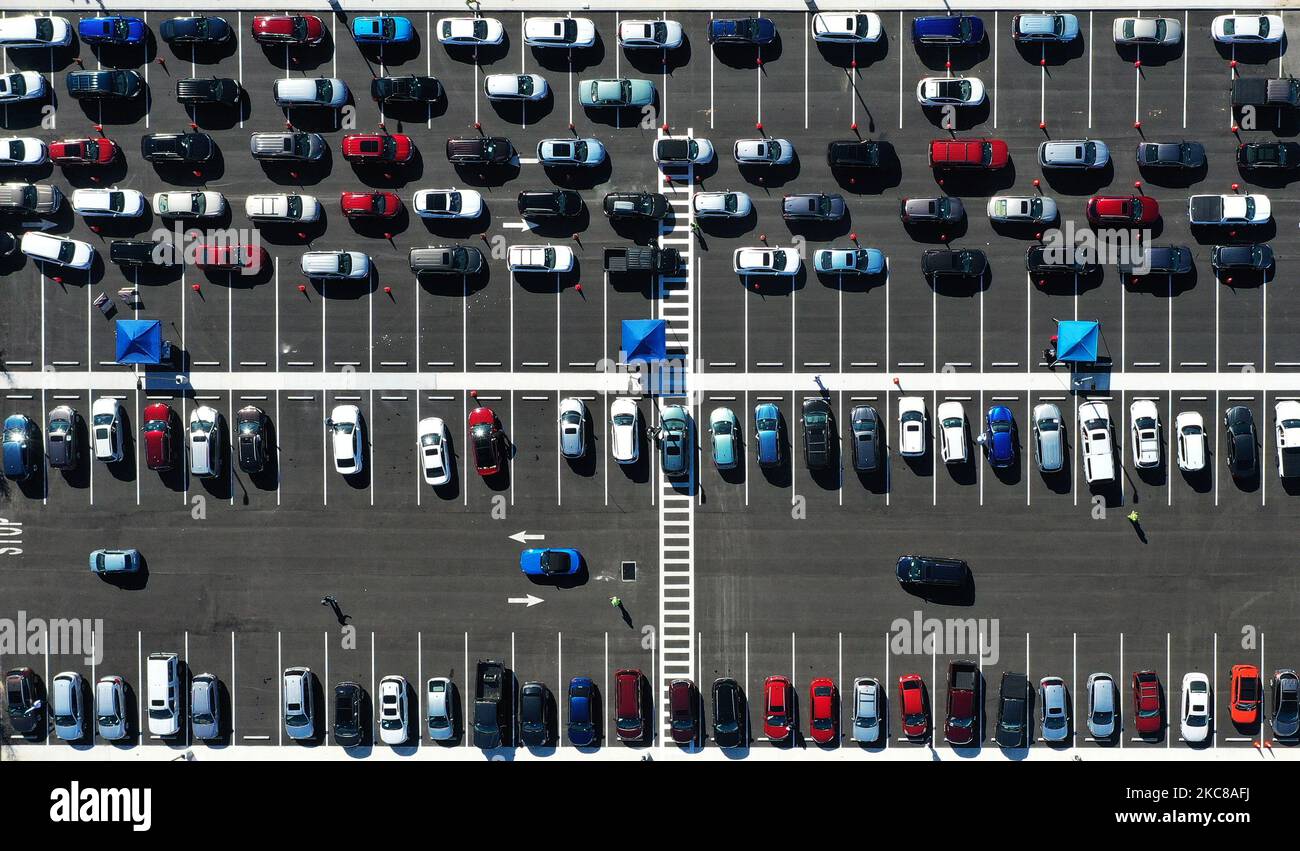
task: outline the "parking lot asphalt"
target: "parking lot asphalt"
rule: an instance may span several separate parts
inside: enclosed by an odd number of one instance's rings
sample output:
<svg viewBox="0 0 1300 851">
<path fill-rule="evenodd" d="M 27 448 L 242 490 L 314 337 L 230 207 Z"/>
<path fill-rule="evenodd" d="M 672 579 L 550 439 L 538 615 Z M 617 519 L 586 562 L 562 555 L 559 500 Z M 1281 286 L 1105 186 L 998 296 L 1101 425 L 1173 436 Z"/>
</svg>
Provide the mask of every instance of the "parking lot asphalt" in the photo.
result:
<svg viewBox="0 0 1300 851">
<path fill-rule="evenodd" d="M 447 51 L 431 33 L 435 12 L 410 14 L 418 33 L 414 46 L 369 51 L 352 43 L 346 15 L 325 16 L 329 36 L 318 50 L 262 49 L 247 36 L 251 14 L 231 15 L 238 41 L 212 53 L 151 42 L 133 50 L 4 51 L 1 70 L 41 70 L 55 93 L 50 110 L 8 108 L 5 135 L 114 138 L 127 156 L 104 175 L 46 165 L 8 178 L 76 186 L 220 190 L 234 211 L 219 226 L 249 229 L 242 200 L 253 192 L 300 191 L 320 197 L 325 219 L 306 231 L 260 229 L 270 263 L 255 277 L 184 268 L 135 276 L 106 262 L 109 238 L 145 238 L 164 223 L 155 215 L 91 227 L 65 207 L 50 230 L 92 242 L 101 255 L 89 274 L 52 274 L 19 257 L 0 270 L 5 371 L 91 374 L 90 387 L 6 387 L 6 413 L 24 413 L 43 426 L 50 407 L 121 395 L 132 436 L 149 401 L 168 401 L 184 423 L 197 403 L 217 407 L 228 425 L 245 404 L 265 409 L 275 428 L 271 474 L 251 478 L 228 465 L 216 480 L 147 470 L 132 438 L 124 461 L 7 485 L 0 501 L 9 546 L 0 583 L 6 618 L 102 618 L 95 657 L 0 645 L 0 666 L 126 676 L 138 701 L 148 652 L 177 650 L 188 673 L 214 672 L 224 684 L 226 745 L 280 745 L 279 671 L 296 664 L 316 671 L 322 692 L 347 679 L 373 690 L 382 675 L 450 676 L 468 701 L 474 661 L 493 657 L 561 697 L 569 676 L 590 674 L 606 696 L 615 669 L 637 667 L 656 683 L 664 618 L 662 480 L 647 444 L 640 464 L 620 467 L 609 459 L 609 394 L 569 379 L 619 358 L 622 320 L 664 316 L 655 281 L 610 279 L 600 267 L 604 247 L 655 243 L 661 230 L 612 225 L 599 211 L 605 192 L 660 190 L 651 145 L 662 132 L 713 139 L 718 162 L 695 170 L 695 191 L 746 190 L 756 213 L 733 227 L 701 223 L 692 247 L 690 352 L 701 389 L 690 401 L 699 433 L 691 538 L 693 678 L 705 696 L 714 677 L 736 677 L 749 697 L 751 747 L 762 748 L 762 678 L 791 676 L 805 709 L 810 678 L 831 675 L 846 696 L 856 676 L 877 676 L 895 699 L 899 673 L 923 673 L 940 724 L 950 658 L 979 658 L 985 679 L 982 747 L 990 749 L 998 678 L 1005 669 L 1066 678 L 1076 748 L 1185 748 L 1177 733 L 1178 682 L 1187 670 L 1210 672 L 1216 691 L 1215 748 L 1272 739 L 1269 729 L 1234 729 L 1228 719 L 1227 669 L 1248 660 L 1268 674 L 1300 661 L 1290 619 L 1287 525 L 1300 494 L 1272 465 L 1271 405 L 1295 394 L 1232 389 L 1231 377 L 1300 370 L 1299 297 L 1286 287 L 1300 212 L 1290 183 L 1237 172 L 1237 142 L 1296 135 L 1291 122 L 1234 134 L 1226 90 L 1233 72 L 1272 76 L 1294 73 L 1285 51 L 1226 51 L 1209 38 L 1210 12 L 1184 12 L 1184 44 L 1169 54 L 1118 52 L 1109 40 L 1111 14 L 1078 10 L 1083 37 L 1065 52 L 1020 49 L 1009 39 L 1010 12 L 982 14 L 991 36 L 975 51 L 917 51 L 909 37 L 911 13 L 885 12 L 882 43 L 845 52 L 813 43 L 807 14 L 773 12 L 781 38 L 762 50 L 710 50 L 705 12 L 677 13 L 689 40 L 681 50 L 639 56 L 616 45 L 617 13 L 594 13 L 598 46 L 570 54 L 522 45 L 523 14 L 501 14 L 506 45 L 476 54 Z M 854 405 L 876 406 L 895 442 L 897 399 L 936 374 L 955 376 L 961 391 L 922 390 L 930 416 L 942 401 L 960 401 L 975 431 L 989 405 L 1008 405 L 1018 421 L 1016 464 L 995 472 L 982 459 L 947 467 L 931 453 L 915 465 L 891 453 L 885 475 L 859 478 L 841 455 L 832 473 L 813 476 L 802 462 L 797 411 L 821 373 L 863 377 L 828 389 L 841 444 Z M 991 193 L 1033 194 L 1036 180 L 1077 221 L 1090 194 L 1143 192 L 1164 209 L 1154 240 L 1193 247 L 1198 271 L 1187 280 L 1126 284 L 1113 273 L 1037 283 L 1023 269 L 1033 233 L 994 231 L 982 209 Z M 1094 493 L 1080 478 L 1076 409 L 1084 394 L 1039 390 L 1040 352 L 1058 319 L 1098 319 L 1116 372 L 1151 388 L 1090 394 L 1109 400 L 1125 474 L 1116 489 Z M 1216 237 L 1191 230 L 1182 211 L 1189 193 L 1234 191 L 1234 183 L 1271 196 L 1276 274 L 1266 281 L 1216 281 L 1208 260 Z M 994 177 L 942 178 L 926 166 L 927 140 L 948 135 L 914 100 L 916 80 L 950 70 L 984 79 L 990 103 L 957 126 L 958 135 L 1005 138 L 1013 165 Z M 91 302 L 131 286 L 141 294 L 114 316 L 159 319 L 195 377 L 191 390 L 96 388 L 92 376 L 116 371 L 113 326 Z M 769 245 L 880 247 L 888 272 L 863 284 L 806 272 L 783 284 L 737 279 L 730 253 L 764 238 Z M 1170 727 L 1150 741 L 1127 730 L 1110 744 L 1087 740 L 1083 681 L 1098 670 L 1120 682 L 1128 717 L 1130 671 L 1159 671 Z M 454 186 L 482 191 L 489 212 L 464 226 L 402 214 L 392 223 L 360 227 L 339 214 L 338 194 L 368 186 L 399 192 Z M 730 406 L 751 435 L 753 406 L 769 400 L 782 409 L 785 465 L 760 471 L 746 442 L 743 468 L 721 475 L 707 459 L 708 412 Z M 941 605 L 905 595 L 891 576 L 896 557 L 910 551 L 968 559 L 977 587 L 968 606 Z M 284 129 L 287 123 L 324 134 L 334 153 L 320 168 L 264 169 L 247 154 L 249 133 Z M 146 75 L 148 94 L 135 109 L 100 108 L 66 97 L 65 74 L 80 68 L 131 67 Z M 579 78 L 646 76 L 659 90 L 651 117 L 593 114 L 575 102 Z M 138 156 L 141 135 L 191 126 L 215 138 L 222 155 L 193 172 L 157 171 Z M 517 570 L 520 531 L 582 550 L 587 572 L 569 587 L 529 582 Z M 1033 157 L 1039 141 L 1090 137 L 1109 143 L 1114 167 L 1078 180 L 1044 174 Z M 340 76 L 354 93 L 340 114 L 284 113 L 270 96 L 277 77 Z M 1235 403 L 1251 407 L 1260 426 L 1261 477 L 1237 482 L 1225 472 L 1220 414 Z M 482 245 L 489 264 L 482 276 L 419 282 L 406 265 L 409 248 L 454 242 Z M 507 473 L 487 481 L 474 474 L 464 421 L 476 403 L 495 409 L 513 446 Z M 991 270 L 976 287 L 930 287 L 920 273 L 920 251 L 942 243 L 985 250 Z M 366 472 L 346 479 L 333 472 L 323 423 L 335 404 L 358 404 L 365 420 Z M 342 135 L 383 127 L 416 140 L 416 162 L 386 169 L 354 168 L 338 154 Z M 610 166 L 580 177 L 547 171 L 531 159 L 541 138 L 595 135 L 609 148 Z M 448 137 L 477 134 L 507 135 L 523 157 L 503 175 L 451 168 L 441 148 Z M 1032 406 L 1050 400 L 1063 410 L 1070 463 L 1061 477 L 1037 473 L 1027 437 Z M 372 75 L 432 73 L 448 93 L 427 110 L 383 112 L 367 93 Z M 560 185 L 578 189 L 588 210 L 574 225 L 529 228 L 514 211 L 517 192 Z M 1140 140 L 1203 142 L 1209 166 L 1181 182 L 1137 169 L 1131 151 Z M 297 267 L 306 248 L 365 250 L 378 270 L 367 284 L 309 282 Z M 577 269 L 552 281 L 511 280 L 504 247 L 545 241 L 575 248 Z M 456 464 L 451 486 L 425 485 L 416 456 L 416 422 L 429 415 L 449 422 Z M 1132 469 L 1126 412 L 1134 399 L 1152 398 L 1162 415 L 1164 460 L 1157 472 Z M 1174 415 L 1198 410 L 1214 434 L 1210 475 L 1184 476 L 1171 462 Z M 888 142 L 896 163 L 867 179 L 832 173 L 823 156 L 828 141 L 861 137 Z M 897 219 L 900 197 L 963 196 L 972 215 L 950 231 L 905 228 Z M 841 192 L 850 215 L 826 228 L 791 228 L 779 216 L 783 193 Z M 542 73 L 553 91 L 540 105 L 500 109 L 482 96 L 484 73 Z M 173 97 L 178 78 L 234 76 L 247 94 L 239 109 L 183 108 Z M 556 406 L 566 395 L 582 398 L 592 416 L 589 457 L 573 464 L 558 454 Z M 86 574 L 85 553 L 98 546 L 139 547 L 148 565 L 139 582 L 111 585 Z M 794 143 L 795 164 L 759 174 L 737 168 L 730 143 L 762 134 Z M 430 389 L 432 375 L 474 373 L 554 377 L 547 391 L 481 385 Z M 911 632 L 933 617 L 959 639 L 926 645 Z M 725 389 L 732 377 L 770 376 L 782 392 Z M 201 375 L 238 374 L 240 389 L 205 390 Z M 1204 389 L 1169 389 L 1171 375 L 1206 373 Z M 987 390 L 984 378 L 1022 375 L 1023 391 Z M 892 707 L 887 748 L 908 747 Z M 866 390 L 881 374 L 898 376 L 896 390 Z M 337 390 L 336 372 L 356 373 L 355 389 Z M 639 399 L 644 422 L 655 422 L 656 399 Z M 336 595 L 347 624 L 318 602 Z M 127 745 L 187 746 L 143 737 Z M 139 12 L 155 31 L 163 15 Z"/>
</svg>

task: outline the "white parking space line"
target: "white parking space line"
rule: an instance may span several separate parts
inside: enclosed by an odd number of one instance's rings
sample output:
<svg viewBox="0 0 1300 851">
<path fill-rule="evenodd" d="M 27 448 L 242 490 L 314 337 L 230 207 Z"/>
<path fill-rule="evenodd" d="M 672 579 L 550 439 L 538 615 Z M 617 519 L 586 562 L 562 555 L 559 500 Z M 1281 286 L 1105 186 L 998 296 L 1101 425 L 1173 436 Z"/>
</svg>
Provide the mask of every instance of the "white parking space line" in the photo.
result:
<svg viewBox="0 0 1300 851">
<path fill-rule="evenodd" d="M 899 52 L 899 121 L 898 128 L 903 129 L 903 93 L 904 89 L 903 82 L 903 56 L 904 52 L 900 47 Z M 903 13 L 900 9 L 898 17 L 898 28 L 897 32 L 901 35 L 904 31 L 903 18 Z"/>
<path fill-rule="evenodd" d="M 1093 97 L 1093 47 L 1094 45 L 1092 36 L 1093 24 L 1093 12 L 1089 10 L 1088 29 L 1088 123 L 1088 128 L 1092 129 Z"/>
<path fill-rule="evenodd" d="M 1183 74 L 1182 97 L 1182 125 L 1185 130 L 1187 126 L 1187 108 L 1188 54 L 1190 50 L 1190 39 L 1183 38 Z M 1188 33 L 1189 13 L 1186 9 L 1184 15 L 1183 32 Z"/>
</svg>

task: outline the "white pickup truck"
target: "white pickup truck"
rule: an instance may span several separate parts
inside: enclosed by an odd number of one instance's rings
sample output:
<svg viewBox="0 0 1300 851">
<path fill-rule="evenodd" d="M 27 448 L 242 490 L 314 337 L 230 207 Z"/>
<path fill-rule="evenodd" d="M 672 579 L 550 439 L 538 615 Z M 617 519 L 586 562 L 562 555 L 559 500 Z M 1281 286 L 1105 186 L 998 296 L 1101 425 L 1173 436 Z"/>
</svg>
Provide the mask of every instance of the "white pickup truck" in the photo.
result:
<svg viewBox="0 0 1300 851">
<path fill-rule="evenodd" d="M 1085 479 L 1090 484 L 1108 482 L 1115 479 L 1115 456 L 1112 438 L 1111 422 L 1107 405 L 1103 402 L 1090 402 L 1081 404 L 1078 411 Z"/>
<path fill-rule="evenodd" d="M 1271 203 L 1267 196 L 1258 194 L 1230 195 L 1191 195 L 1188 202 L 1188 212 L 1190 224 L 1198 225 L 1262 224 L 1271 218 Z"/>
</svg>

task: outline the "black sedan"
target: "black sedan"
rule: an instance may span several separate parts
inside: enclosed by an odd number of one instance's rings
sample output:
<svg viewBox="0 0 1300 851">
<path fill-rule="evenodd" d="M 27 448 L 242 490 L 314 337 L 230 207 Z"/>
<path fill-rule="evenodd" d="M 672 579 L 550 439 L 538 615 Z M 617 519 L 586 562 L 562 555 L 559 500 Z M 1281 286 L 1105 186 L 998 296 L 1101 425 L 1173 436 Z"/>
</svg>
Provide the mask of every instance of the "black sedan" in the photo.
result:
<svg viewBox="0 0 1300 851">
<path fill-rule="evenodd" d="M 1225 413 L 1223 421 L 1226 433 L 1227 455 L 1227 463 L 1231 475 L 1238 478 L 1251 476 L 1257 469 L 1257 434 L 1253 415 L 1249 408 L 1239 405 L 1228 409 Z"/>
</svg>

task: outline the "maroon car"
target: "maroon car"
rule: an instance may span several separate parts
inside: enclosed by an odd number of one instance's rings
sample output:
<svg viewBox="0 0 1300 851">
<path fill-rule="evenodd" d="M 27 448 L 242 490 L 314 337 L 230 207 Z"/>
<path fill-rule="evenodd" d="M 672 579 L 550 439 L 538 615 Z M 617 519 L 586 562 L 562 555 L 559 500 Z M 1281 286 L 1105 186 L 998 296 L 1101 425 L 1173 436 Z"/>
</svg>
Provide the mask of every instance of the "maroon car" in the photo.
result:
<svg viewBox="0 0 1300 851">
<path fill-rule="evenodd" d="M 173 454 L 174 438 L 172 430 L 173 413 L 170 407 L 164 402 L 155 402 L 145 407 L 144 418 L 145 422 L 143 427 L 146 459 L 149 470 L 162 471 L 171 469 L 174 463 Z"/>
<path fill-rule="evenodd" d="M 674 743 L 688 745 L 694 743 L 698 736 L 698 720 L 696 711 L 697 703 L 694 684 L 690 679 L 675 679 L 669 685 L 669 700 L 671 716 L 671 732 Z"/>
<path fill-rule="evenodd" d="M 974 742 L 976 733 L 979 683 L 979 668 L 975 662 L 968 660 L 955 660 L 948 665 L 948 699 L 944 733 L 946 742 L 956 745 L 969 745 Z"/>
</svg>

